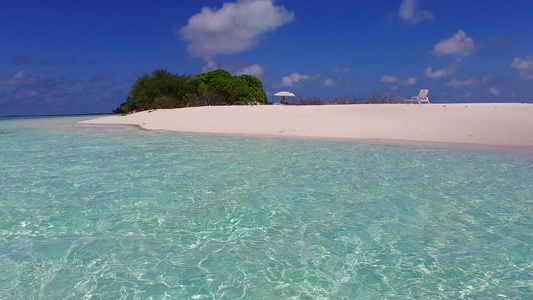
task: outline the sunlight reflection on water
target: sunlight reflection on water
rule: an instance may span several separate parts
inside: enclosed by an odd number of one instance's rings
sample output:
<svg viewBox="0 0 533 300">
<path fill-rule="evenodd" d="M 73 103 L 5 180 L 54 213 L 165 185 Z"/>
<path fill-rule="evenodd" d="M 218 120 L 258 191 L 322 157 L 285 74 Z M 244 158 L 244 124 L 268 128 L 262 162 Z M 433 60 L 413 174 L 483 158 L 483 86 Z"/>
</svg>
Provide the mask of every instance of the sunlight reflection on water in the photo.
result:
<svg viewBox="0 0 533 300">
<path fill-rule="evenodd" d="M 195 299 L 320 298 L 370 299 L 391 297 L 408 298 L 530 298 L 533 294 L 531 255 L 533 248 L 533 156 L 525 154 L 478 150 L 445 149 L 435 146 L 383 145 L 346 142 L 193 135 L 140 131 L 130 127 L 83 126 L 75 123 L 78 118 L 0 121 L 1 194 L 0 202 L 0 299 L 44 298 L 191 298 Z"/>
</svg>

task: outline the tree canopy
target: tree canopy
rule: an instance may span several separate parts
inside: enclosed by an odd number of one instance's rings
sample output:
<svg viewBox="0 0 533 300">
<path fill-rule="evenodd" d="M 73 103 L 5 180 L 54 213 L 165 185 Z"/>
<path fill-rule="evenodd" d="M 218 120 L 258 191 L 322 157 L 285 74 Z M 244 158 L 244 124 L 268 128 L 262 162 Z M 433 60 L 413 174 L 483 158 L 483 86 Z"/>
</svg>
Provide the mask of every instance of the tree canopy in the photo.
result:
<svg viewBox="0 0 533 300">
<path fill-rule="evenodd" d="M 165 108 L 175 108 L 205 105 L 224 105 L 268 103 L 263 87 L 263 83 L 256 77 L 249 75 L 232 76 L 229 72 L 220 69 L 209 72 L 197 74 L 193 76 L 172 74 L 165 70 L 157 70 L 139 77 L 133 85 L 128 95 L 127 100 L 116 109 L 113 113 L 127 113 L 138 110 Z"/>
</svg>

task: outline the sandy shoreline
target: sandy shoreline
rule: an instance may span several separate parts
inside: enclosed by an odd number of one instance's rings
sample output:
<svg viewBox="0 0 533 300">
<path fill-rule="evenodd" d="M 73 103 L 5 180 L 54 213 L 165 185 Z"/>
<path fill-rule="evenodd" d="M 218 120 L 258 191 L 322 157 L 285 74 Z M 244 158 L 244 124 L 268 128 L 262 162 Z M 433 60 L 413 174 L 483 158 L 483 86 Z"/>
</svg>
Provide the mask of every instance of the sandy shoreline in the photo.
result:
<svg viewBox="0 0 533 300">
<path fill-rule="evenodd" d="M 407 142 L 452 143 L 498 146 L 533 147 L 533 104 L 504 103 L 469 104 L 431 104 L 427 105 L 409 104 L 385 104 L 294 106 L 271 105 L 259 106 L 214 106 L 146 111 L 123 116 L 109 116 L 79 122 L 86 124 L 111 124 L 136 125 L 148 130 L 166 130 L 182 132 L 220 134 L 255 135 L 348 139 L 394 140 Z"/>
</svg>

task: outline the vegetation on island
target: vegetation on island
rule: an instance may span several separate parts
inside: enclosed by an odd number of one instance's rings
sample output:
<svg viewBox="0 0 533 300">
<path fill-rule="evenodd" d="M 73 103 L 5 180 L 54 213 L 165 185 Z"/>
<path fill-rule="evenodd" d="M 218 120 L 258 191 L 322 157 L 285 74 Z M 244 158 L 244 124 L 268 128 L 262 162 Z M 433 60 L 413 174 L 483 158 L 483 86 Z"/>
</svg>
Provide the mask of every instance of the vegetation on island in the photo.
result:
<svg viewBox="0 0 533 300">
<path fill-rule="evenodd" d="M 126 101 L 112 112 L 117 114 L 128 113 L 139 110 L 189 107 L 207 105 L 265 104 L 269 102 L 260 79 L 250 75 L 233 76 L 228 72 L 221 69 L 199 74 L 193 76 L 172 74 L 165 70 L 157 70 L 139 77 L 133 85 L 129 93 Z"/>
<path fill-rule="evenodd" d="M 390 95 L 384 92 L 372 92 L 366 99 L 364 98 L 343 96 L 332 97 L 334 96 L 329 96 L 323 99 L 322 98 L 314 97 L 305 98 L 297 97 L 293 100 L 289 100 L 291 101 L 286 104 L 295 105 L 324 105 L 347 104 L 398 104 L 405 103 L 405 99 L 397 95 Z"/>
<path fill-rule="evenodd" d="M 139 77 L 133 85 L 125 102 L 112 113 L 121 114 L 142 110 L 190 107 L 208 105 L 233 105 L 268 104 L 268 100 L 261 81 L 256 77 L 249 75 L 232 76 L 229 72 L 220 69 L 209 72 L 201 73 L 193 76 L 172 74 L 165 70 L 157 70 Z M 405 99 L 397 95 L 391 96 L 387 93 L 379 92 L 372 92 L 367 99 L 343 96 L 335 97 L 327 97 L 323 99 L 316 97 L 303 98 L 297 97 L 285 103 L 291 105 L 320 105 L 343 104 L 391 104 L 404 103 Z"/>
</svg>

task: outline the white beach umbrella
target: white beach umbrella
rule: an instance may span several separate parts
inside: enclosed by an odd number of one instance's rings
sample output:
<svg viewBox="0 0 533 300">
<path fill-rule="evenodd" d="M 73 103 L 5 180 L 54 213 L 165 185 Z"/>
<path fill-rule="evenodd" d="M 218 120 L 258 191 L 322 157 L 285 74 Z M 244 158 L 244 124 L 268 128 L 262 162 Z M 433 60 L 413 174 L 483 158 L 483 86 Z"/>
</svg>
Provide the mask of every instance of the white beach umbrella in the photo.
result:
<svg viewBox="0 0 533 300">
<path fill-rule="evenodd" d="M 294 97 L 296 96 L 292 93 L 287 91 L 280 91 L 273 95 L 275 96 L 282 97 L 281 102 L 283 105 L 285 102 L 285 97 Z"/>
<path fill-rule="evenodd" d="M 275 96 L 290 97 L 294 97 L 296 96 L 292 93 L 287 91 L 281 91 L 273 95 Z"/>
</svg>

